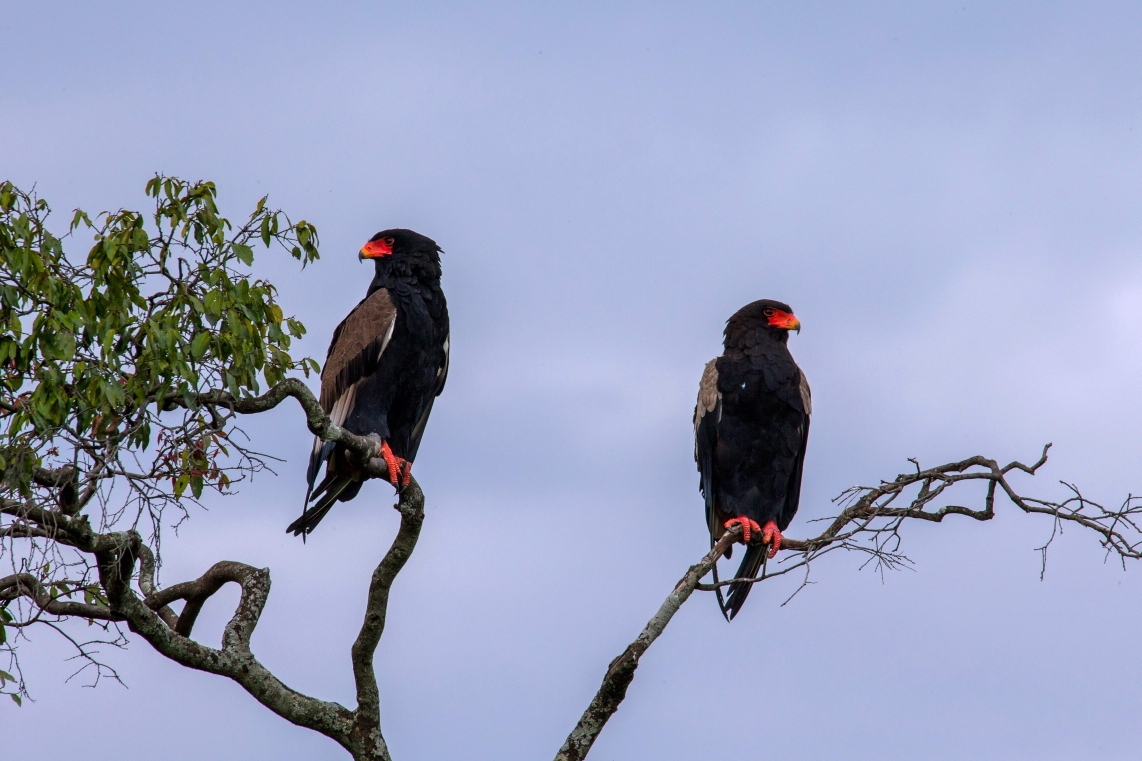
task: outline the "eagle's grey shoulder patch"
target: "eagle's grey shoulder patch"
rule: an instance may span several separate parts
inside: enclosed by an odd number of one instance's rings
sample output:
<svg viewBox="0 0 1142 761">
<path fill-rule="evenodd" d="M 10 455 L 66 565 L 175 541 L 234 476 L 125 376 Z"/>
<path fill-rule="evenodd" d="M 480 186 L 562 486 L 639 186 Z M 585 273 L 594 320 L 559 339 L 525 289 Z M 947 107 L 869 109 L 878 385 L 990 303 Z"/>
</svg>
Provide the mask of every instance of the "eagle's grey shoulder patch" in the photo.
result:
<svg viewBox="0 0 1142 761">
<path fill-rule="evenodd" d="M 704 415 L 717 407 L 720 401 L 720 393 L 718 389 L 718 375 L 715 358 L 709 361 L 705 367 L 700 383 L 694 422 L 696 428 Z"/>
<path fill-rule="evenodd" d="M 803 405 L 804 414 L 808 415 L 812 415 L 811 392 L 807 379 L 803 371 L 801 371 L 799 367 L 800 377 L 799 389 Z"/>
</svg>

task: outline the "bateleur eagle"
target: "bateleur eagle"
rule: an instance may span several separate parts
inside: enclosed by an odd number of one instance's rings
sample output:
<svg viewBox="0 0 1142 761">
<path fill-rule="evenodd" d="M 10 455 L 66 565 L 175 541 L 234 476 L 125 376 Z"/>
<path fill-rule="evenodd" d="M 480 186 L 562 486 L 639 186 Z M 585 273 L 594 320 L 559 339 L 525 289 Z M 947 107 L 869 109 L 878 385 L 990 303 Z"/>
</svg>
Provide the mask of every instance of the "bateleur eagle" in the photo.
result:
<svg viewBox="0 0 1142 761">
<path fill-rule="evenodd" d="M 786 347 L 790 330 L 800 330 L 800 324 L 788 305 L 773 300 L 760 300 L 747 305 L 730 317 L 724 331 L 724 353 L 707 364 L 701 380 L 695 414 L 695 457 L 698 467 L 711 546 L 734 524 L 741 524 L 746 550 L 735 578 L 756 578 L 766 557 L 773 557 L 781 546 L 783 533 L 797 512 L 811 411 L 810 391 L 806 378 Z M 726 600 L 718 587 L 718 602 L 728 621 L 738 613 L 753 584 L 741 582 L 730 585 Z"/>
<path fill-rule="evenodd" d="M 443 390 L 448 372 L 449 324 L 446 302 L 441 286 L 440 249 L 434 241 L 408 229 L 390 229 L 375 234 L 359 252 L 359 259 L 375 261 L 375 275 L 364 298 L 335 329 L 321 376 L 320 405 L 335 424 L 357 435 L 370 436 L 381 442 L 381 454 L 389 465 L 390 480 L 399 491 L 410 482 L 411 470 L 435 398 Z M 312 531 L 336 501 L 349 501 L 357 495 L 364 479 L 341 446 L 315 438 L 307 475 L 306 510 L 286 530 L 303 537 Z M 320 483 L 313 485 L 323 463 L 326 471 Z"/>
</svg>

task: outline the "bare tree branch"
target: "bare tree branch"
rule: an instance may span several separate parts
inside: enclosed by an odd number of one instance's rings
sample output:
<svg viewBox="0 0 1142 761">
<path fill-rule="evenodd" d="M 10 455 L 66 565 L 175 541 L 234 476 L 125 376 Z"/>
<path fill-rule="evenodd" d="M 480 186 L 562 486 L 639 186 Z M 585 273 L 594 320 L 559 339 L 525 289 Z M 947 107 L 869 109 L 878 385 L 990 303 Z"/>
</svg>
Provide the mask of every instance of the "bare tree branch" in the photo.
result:
<svg viewBox="0 0 1142 761">
<path fill-rule="evenodd" d="M 197 617 L 206 601 L 224 585 L 229 582 L 238 583 L 245 593 L 247 589 L 255 587 L 264 580 L 268 585 L 268 569 L 256 569 L 250 566 L 232 561 L 221 561 L 216 563 L 196 581 L 183 582 L 154 593 L 143 600 L 144 604 L 152 610 L 157 611 L 177 600 L 185 600 L 186 604 L 172 628 L 178 634 L 184 637 L 189 637 Z M 256 622 L 256 618 L 245 627 L 239 627 L 239 631 L 252 630 Z"/>
<path fill-rule="evenodd" d="M 153 607 L 160 607 L 170 599 L 188 598 L 196 601 L 199 610 L 202 601 L 226 581 L 234 581 L 240 584 L 242 591 L 239 604 L 225 628 L 221 649 L 210 648 L 192 640 L 172 628 L 149 606 L 132 592 L 126 582 L 130 578 L 131 554 L 129 550 L 119 555 L 111 552 L 99 553 L 99 576 L 113 608 L 124 616 L 131 630 L 139 634 L 163 655 L 187 667 L 228 677 L 238 683 L 266 707 L 295 724 L 316 730 L 347 747 L 352 712 L 335 703 L 318 700 L 301 694 L 282 683 L 254 657 L 249 646 L 250 638 L 259 619 L 270 589 L 269 571 L 239 564 L 217 564 L 202 578 L 187 585 L 175 585 L 173 594 L 152 601 Z"/>
<path fill-rule="evenodd" d="M 389 755 L 380 727 L 380 697 L 374 668 L 373 659 L 385 626 L 389 593 L 393 582 L 415 549 L 424 518 L 424 495 L 413 479 L 403 491 L 397 507 L 401 514 L 401 525 L 393 544 L 372 575 L 364 621 L 351 651 L 358 705 L 355 715 L 353 735 L 360 747 L 368 751 L 367 758 L 388 759 Z"/>
<path fill-rule="evenodd" d="M 291 397 L 297 400 L 306 415 L 307 426 L 312 433 L 324 441 L 339 443 L 356 456 L 362 463 L 363 471 L 369 478 L 389 479 L 388 465 L 378 456 L 380 444 L 372 438 L 358 436 L 334 424 L 321 408 L 318 399 L 302 381 L 296 378 L 289 378 L 279 382 L 264 394 L 254 397 L 234 397 L 228 391 L 218 390 L 191 395 L 196 405 L 222 408 L 241 414 L 256 414 L 274 409 L 286 399 Z M 164 399 L 169 406 L 186 406 L 186 396 L 171 394 Z"/>
<path fill-rule="evenodd" d="M 361 633 L 351 649 L 358 690 L 358 708 L 353 712 L 333 702 L 322 701 L 300 694 L 279 681 L 251 653 L 249 643 L 270 589 L 269 571 L 230 561 L 218 562 L 199 579 L 152 592 L 140 601 L 121 580 L 121 557 L 104 556 L 99 563 L 105 587 L 110 590 L 113 609 L 120 610 L 132 630 L 142 635 L 155 649 L 180 664 L 233 679 L 275 713 L 298 725 L 314 729 L 337 741 L 358 759 L 390 759 L 380 727 L 378 687 L 373 669 L 373 657 L 383 632 L 388 596 L 392 584 L 415 547 L 424 518 L 424 496 L 415 480 L 402 493 L 398 508 L 402 516 L 401 527 L 391 547 L 374 572 Z M 227 582 L 237 582 L 243 591 L 240 602 L 224 633 L 222 648 L 218 651 L 188 639 L 201 606 Z M 188 602 L 172 626 L 155 612 L 179 599 Z M 141 588 L 154 590 L 153 567 L 141 569 Z"/>
<path fill-rule="evenodd" d="M 1142 530 L 1137 522 L 1142 514 L 1142 500 L 1130 495 L 1118 509 L 1108 509 L 1084 497 L 1075 486 L 1064 483 L 1073 495 L 1060 502 L 1022 496 L 1008 482 L 1007 476 L 1014 471 L 1034 475 L 1047 462 L 1048 443 L 1038 461 L 1029 466 L 1017 461 L 1002 467 L 995 461 L 979 456 L 927 469 L 919 468 L 875 487 L 852 487 L 833 501 L 848 504 L 820 535 L 806 540 L 784 539 L 782 547 L 791 562 L 771 573 L 765 565 L 761 576 L 751 579 L 732 579 L 713 584 L 699 583 L 741 533 L 738 525 L 728 530 L 700 562 L 692 566 L 636 639 L 610 665 L 595 696 L 556 756 L 556 761 L 580 761 L 586 757 L 600 731 L 622 702 L 643 654 L 695 589 L 709 591 L 740 581 L 761 582 L 803 567 L 807 573 L 811 561 L 835 549 L 863 552 L 881 569 L 892 569 L 910 561 L 899 553 L 901 527 L 908 518 L 938 523 L 950 515 L 959 515 L 979 521 L 989 521 L 995 516 L 995 495 L 1000 489 L 1014 505 L 1026 513 L 1050 516 L 1055 526 L 1050 539 L 1040 550 L 1046 563 L 1046 550 L 1063 524 L 1074 524 L 1094 532 L 1108 554 L 1116 554 L 1121 560 L 1142 558 Z M 930 506 L 950 488 L 966 481 L 987 483 L 981 510 L 957 505 Z M 894 507 L 894 502 L 913 486 L 917 490 L 906 507 Z"/>
<path fill-rule="evenodd" d="M 700 579 L 709 573 L 728 547 L 741 537 L 741 526 L 735 525 L 724 533 L 707 555 L 689 569 L 634 641 L 610 663 L 599 690 L 555 757 L 556 761 L 580 761 L 586 757 L 599 733 L 624 699 L 628 687 L 633 680 L 640 658 L 663 631 L 675 613 L 694 591 Z"/>
<path fill-rule="evenodd" d="M 36 577 L 28 573 L 19 573 L 0 578 L 0 601 L 10 601 L 22 596 L 32 599 L 42 611 L 59 616 L 72 616 L 90 619 L 113 621 L 121 621 L 125 618 L 107 607 L 58 599 L 50 593 Z"/>
<path fill-rule="evenodd" d="M 359 704 L 353 712 L 335 703 L 304 696 L 281 682 L 260 663 L 250 650 L 250 640 L 270 590 L 269 571 L 230 561 L 218 562 L 199 578 L 160 590 L 154 584 L 154 557 L 135 531 L 83 536 L 75 542 L 96 555 L 101 584 L 108 594 L 108 607 L 56 599 L 34 575 L 23 573 L 0 578 L 0 602 L 26 596 L 49 614 L 124 622 L 162 654 L 184 666 L 225 676 L 237 682 L 264 705 L 292 723 L 313 729 L 337 741 L 358 759 L 390 759 L 380 725 L 380 696 L 372 661 L 383 633 L 389 590 L 414 549 L 424 520 L 424 496 L 415 479 L 402 493 L 397 507 L 402 517 L 399 532 L 373 574 L 363 625 L 351 652 Z M 242 597 L 224 632 L 221 650 L 211 648 L 189 639 L 196 619 L 206 601 L 228 582 L 238 583 Z M 52 524 L 62 522 L 61 532 L 73 529 L 77 519 L 42 510 L 32 514 Z M 128 584 L 135 571 L 136 560 L 143 599 L 137 597 Z M 177 616 L 168 605 L 181 599 L 187 604 Z"/>
</svg>

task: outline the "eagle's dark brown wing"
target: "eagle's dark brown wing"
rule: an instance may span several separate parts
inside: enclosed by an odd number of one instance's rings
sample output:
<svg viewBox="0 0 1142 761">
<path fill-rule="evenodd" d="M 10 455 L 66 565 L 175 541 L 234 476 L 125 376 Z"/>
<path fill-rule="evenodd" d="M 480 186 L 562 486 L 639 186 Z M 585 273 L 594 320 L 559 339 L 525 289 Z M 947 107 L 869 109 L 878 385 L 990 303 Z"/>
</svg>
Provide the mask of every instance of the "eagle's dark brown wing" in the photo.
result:
<svg viewBox="0 0 1142 761">
<path fill-rule="evenodd" d="M 396 322 L 397 311 L 389 292 L 381 287 L 362 300 L 335 329 L 321 377 L 320 405 L 335 425 L 343 425 L 353 407 L 358 384 L 374 371 L 387 345 L 391 339 Z M 322 463 L 328 456 L 324 442 L 316 436 L 308 470 L 308 483 L 311 490 Z"/>
<path fill-rule="evenodd" d="M 391 338 L 396 320 L 397 310 L 387 289 L 382 288 L 375 291 L 360 302 L 336 328 L 327 355 L 322 375 L 320 402 L 323 409 L 332 416 L 332 410 L 355 383 L 373 371 L 376 366 L 385 347 Z"/>
</svg>

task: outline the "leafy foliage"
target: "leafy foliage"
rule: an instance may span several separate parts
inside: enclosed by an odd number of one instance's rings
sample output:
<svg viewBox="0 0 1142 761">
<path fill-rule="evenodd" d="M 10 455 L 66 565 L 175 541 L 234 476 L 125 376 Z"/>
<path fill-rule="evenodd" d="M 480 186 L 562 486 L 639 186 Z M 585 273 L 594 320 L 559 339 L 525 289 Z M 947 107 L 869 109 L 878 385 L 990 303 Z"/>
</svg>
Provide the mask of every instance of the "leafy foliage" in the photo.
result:
<svg viewBox="0 0 1142 761">
<path fill-rule="evenodd" d="M 294 361 L 288 353 L 291 338 L 305 334 L 300 321 L 284 317 L 273 286 L 238 270 L 253 263 L 253 242 L 284 244 L 294 257 L 306 263 L 318 257 L 316 230 L 304 221 L 292 225 L 282 213 L 266 210 L 264 197 L 243 226 L 231 234 L 231 223 L 217 213 L 215 185 L 158 177 L 147 183 L 147 194 L 155 199 L 154 232 L 148 232 L 143 215 L 132 211 L 107 212 L 93 221 L 86 212 L 76 210 L 70 229 L 89 228 L 96 239 L 82 264 L 70 262 L 60 239 L 47 229 L 48 205 L 6 183 L 0 186 L 0 301 L 4 330 L 0 337 L 0 404 L 4 411 L 0 456 L 6 484 L 26 487 L 30 482 L 29 465 L 37 465 L 59 436 L 74 444 L 88 435 L 136 450 L 151 445 L 157 416 L 170 394 L 181 396 L 193 407 L 193 394 L 223 387 L 236 397 L 260 392 L 259 376 L 272 385 L 293 369 L 317 370 L 313 360 Z M 207 448 L 197 442 L 166 462 L 187 473 L 207 466 Z"/>
<path fill-rule="evenodd" d="M 218 212 L 215 184 L 157 176 L 145 185 L 155 209 L 149 215 L 125 209 L 93 216 L 78 209 L 63 236 L 48 229 L 49 204 L 7 182 L 0 183 L 0 495 L 7 505 L 44 506 L 76 515 L 93 503 L 102 509 L 89 516 L 104 527 L 150 515 L 156 549 L 162 508 L 200 497 L 205 489 L 225 491 L 237 480 L 265 466 L 262 458 L 237 441 L 232 412 L 218 404 L 201 404 L 202 395 L 220 391 L 235 399 L 255 395 L 293 372 L 319 370 L 313 359 L 294 359 L 289 352 L 292 340 L 305 334 L 304 325 L 284 313 L 273 285 L 250 274 L 256 248 L 282 248 L 305 266 L 319 257 L 316 228 L 267 207 L 263 197 L 243 224 L 236 227 Z M 60 581 L 78 560 L 62 557 L 52 541 L 41 543 L 39 552 L 14 552 L 10 538 L 19 532 L 19 520 L 0 533 L 8 541 L 0 550 L 11 558 L 14 572 L 34 572 L 56 595 L 93 594 L 86 572 Z M 70 258 L 63 245 L 90 235 L 92 243 L 84 258 Z M 0 639 L 11 620 L 7 601 L 0 599 Z M 0 687 L 20 680 L 0 671 Z M 69 479 L 70 489 L 57 488 Z"/>
</svg>

